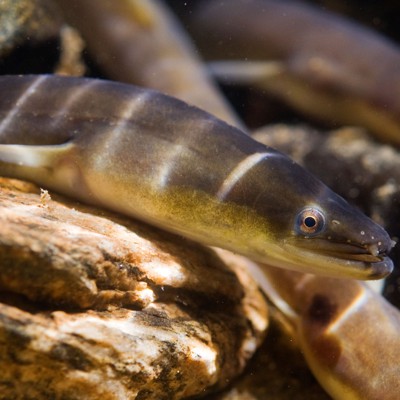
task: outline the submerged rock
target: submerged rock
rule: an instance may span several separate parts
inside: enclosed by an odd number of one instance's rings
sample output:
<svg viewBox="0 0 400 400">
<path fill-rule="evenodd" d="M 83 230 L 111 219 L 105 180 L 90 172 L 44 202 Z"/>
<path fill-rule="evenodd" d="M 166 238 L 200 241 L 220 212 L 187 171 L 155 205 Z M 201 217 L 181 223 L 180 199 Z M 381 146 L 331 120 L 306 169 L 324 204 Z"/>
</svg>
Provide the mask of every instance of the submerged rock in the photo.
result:
<svg viewBox="0 0 400 400">
<path fill-rule="evenodd" d="M 80 205 L 57 196 L 55 201 L 45 192 L 40 196 L 38 187 L 17 181 L 1 179 L 0 204 L 0 302 L 0 399 L 27 398 L 44 399 L 56 393 L 58 397 L 94 399 L 102 398 L 113 399 L 175 399 L 199 394 L 214 388 L 222 388 L 241 372 L 263 337 L 267 326 L 267 311 L 266 304 L 255 283 L 243 269 L 236 272 L 225 264 L 214 252 L 181 238 L 107 212 Z"/>
</svg>

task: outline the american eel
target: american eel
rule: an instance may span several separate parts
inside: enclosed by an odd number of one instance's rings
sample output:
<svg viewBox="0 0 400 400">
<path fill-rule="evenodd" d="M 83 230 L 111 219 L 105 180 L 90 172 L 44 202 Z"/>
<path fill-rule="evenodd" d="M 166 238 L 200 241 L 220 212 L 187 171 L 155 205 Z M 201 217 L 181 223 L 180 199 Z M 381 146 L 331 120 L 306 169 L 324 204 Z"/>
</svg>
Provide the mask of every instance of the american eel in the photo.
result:
<svg viewBox="0 0 400 400">
<path fill-rule="evenodd" d="M 400 47 L 389 39 L 355 22 L 300 1 L 276 0 L 232 0 L 228 2 L 204 1 L 193 14 L 189 27 L 192 31 L 195 42 L 212 63 L 211 69 L 223 82 L 238 83 L 257 86 L 279 98 L 304 113 L 334 126 L 353 125 L 365 127 L 380 140 L 400 145 L 400 103 L 399 99 Z"/>
<path fill-rule="evenodd" d="M 56 0 L 67 21 L 78 29 L 87 44 L 88 51 L 104 72 L 111 79 L 154 89 L 173 96 L 197 106 L 236 126 L 243 127 L 243 123 L 234 113 L 227 101 L 222 97 L 201 61 L 197 52 L 179 21 L 160 0 Z"/>
<path fill-rule="evenodd" d="M 398 360 L 400 356 L 400 312 L 380 295 L 369 288 L 365 283 L 354 280 L 342 280 L 263 267 L 264 276 L 260 280 L 261 285 L 270 298 L 284 311 L 287 306 L 286 313 L 293 325 L 297 342 L 315 376 L 328 393 L 335 399 L 348 400 L 371 400 L 381 398 L 387 400 L 395 400 L 399 398 L 400 384 L 400 366 Z"/>
<path fill-rule="evenodd" d="M 1 99 L 0 105 L 0 175 L 29 180 L 47 188 L 83 201 L 125 214 L 205 244 L 224 248 L 242 254 L 256 261 L 283 268 L 335 277 L 366 279 L 380 279 L 391 272 L 394 263 L 387 256 L 394 243 L 383 229 L 332 191 L 315 177 L 284 155 L 251 139 L 248 135 L 205 112 L 181 101 L 152 90 L 101 80 L 40 75 L 36 76 L 0 76 Z"/>
</svg>

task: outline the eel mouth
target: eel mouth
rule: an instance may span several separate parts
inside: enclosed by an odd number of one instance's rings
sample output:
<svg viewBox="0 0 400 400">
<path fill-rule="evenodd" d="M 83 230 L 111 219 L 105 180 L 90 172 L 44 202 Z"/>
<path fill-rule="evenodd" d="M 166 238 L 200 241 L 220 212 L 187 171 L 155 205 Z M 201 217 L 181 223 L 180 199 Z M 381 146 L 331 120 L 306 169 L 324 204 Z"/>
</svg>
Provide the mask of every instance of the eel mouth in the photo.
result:
<svg viewBox="0 0 400 400">
<path fill-rule="evenodd" d="M 362 244 L 351 242 L 342 242 L 320 239 L 307 239 L 307 240 L 297 242 L 299 246 L 318 253 L 333 257 L 344 259 L 361 261 L 371 263 L 379 262 L 386 258 L 393 244 L 389 246 L 382 242 L 378 242 Z"/>
<path fill-rule="evenodd" d="M 380 279 L 390 274 L 393 270 L 394 266 L 392 261 L 388 256 L 389 251 L 393 246 L 395 242 L 386 243 L 382 242 L 378 242 L 362 244 L 349 242 L 344 243 L 321 239 L 310 239 L 303 241 L 297 241 L 296 245 L 302 248 L 308 252 L 312 252 L 316 257 L 321 256 L 332 260 L 336 260 L 336 263 L 362 271 L 367 275 L 367 279 Z"/>
<path fill-rule="evenodd" d="M 345 243 L 333 243 L 333 246 L 327 246 L 327 249 L 320 248 L 321 252 L 327 255 L 334 257 L 346 259 L 351 260 L 360 261 L 368 263 L 372 263 L 381 262 L 385 258 L 387 258 L 387 253 L 384 249 L 380 249 L 377 243 L 365 245 L 360 245 Z"/>
</svg>

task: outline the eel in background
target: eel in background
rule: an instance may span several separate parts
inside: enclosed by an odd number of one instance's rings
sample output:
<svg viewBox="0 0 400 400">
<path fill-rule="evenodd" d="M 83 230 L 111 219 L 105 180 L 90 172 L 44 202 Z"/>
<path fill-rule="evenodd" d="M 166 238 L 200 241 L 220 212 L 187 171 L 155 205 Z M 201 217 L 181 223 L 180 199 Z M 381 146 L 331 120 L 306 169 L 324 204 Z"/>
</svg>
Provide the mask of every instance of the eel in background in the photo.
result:
<svg viewBox="0 0 400 400">
<path fill-rule="evenodd" d="M 383 229 L 328 188 L 316 178 L 284 155 L 255 141 L 241 131 L 197 108 L 161 93 L 124 84 L 92 79 L 28 75 L 28 76 L 0 76 L 0 175 L 25 179 L 88 203 L 101 206 L 139 219 L 205 244 L 225 248 L 246 256 L 253 260 L 279 267 L 336 277 L 364 279 L 381 279 L 392 271 L 393 263 L 387 256 L 394 243 Z"/>
<path fill-rule="evenodd" d="M 233 111 L 230 105 L 220 94 L 185 31 L 171 11 L 160 0 L 56 0 L 67 21 L 79 30 L 87 45 L 89 53 L 110 79 L 158 90 L 195 105 L 238 127 L 243 128 L 243 124 Z"/>
<path fill-rule="evenodd" d="M 262 274 L 258 276 L 258 281 L 271 300 L 282 310 L 289 319 L 295 332 L 295 337 L 311 370 L 324 388 L 335 400 L 373 400 L 377 399 L 398 400 L 400 390 L 400 366 L 398 361 L 400 356 L 400 311 L 362 282 L 354 280 L 341 280 L 262 266 Z M 247 261 L 249 268 L 254 272 L 251 261 Z"/>
<path fill-rule="evenodd" d="M 225 2 L 207 0 L 201 2 L 199 7 L 191 15 L 189 27 L 196 43 L 207 58 L 212 61 L 210 68 L 223 82 L 256 85 L 282 99 L 298 110 L 334 126 L 353 125 L 365 127 L 381 141 L 400 145 L 400 47 L 389 39 L 359 24 L 300 1 L 274 0 L 233 0 Z"/>
</svg>

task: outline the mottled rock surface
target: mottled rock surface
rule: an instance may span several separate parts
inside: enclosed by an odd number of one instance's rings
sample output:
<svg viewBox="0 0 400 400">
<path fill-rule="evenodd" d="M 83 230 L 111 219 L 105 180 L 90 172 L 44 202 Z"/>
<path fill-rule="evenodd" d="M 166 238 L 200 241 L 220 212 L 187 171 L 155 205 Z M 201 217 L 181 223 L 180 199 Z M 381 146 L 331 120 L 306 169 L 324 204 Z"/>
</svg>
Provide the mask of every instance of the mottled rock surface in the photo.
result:
<svg viewBox="0 0 400 400">
<path fill-rule="evenodd" d="M 20 398 L 117 399 L 172 399 L 194 395 L 225 386 L 241 371 L 263 337 L 267 324 L 267 311 L 264 299 L 244 269 L 236 273 L 213 252 L 183 239 L 113 214 L 83 206 L 43 192 L 41 196 L 38 187 L 18 181 L 1 179 L 0 202 L 0 294 L 0 399 Z"/>
</svg>

